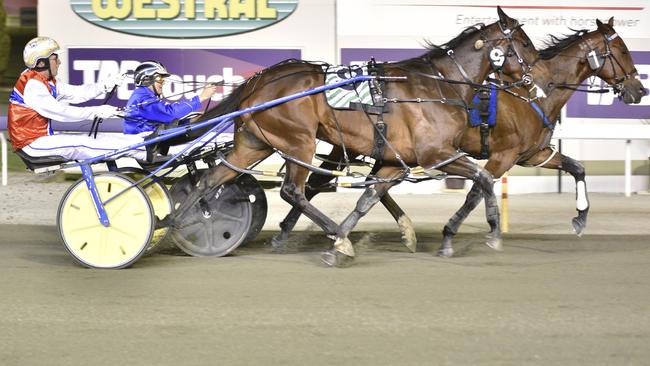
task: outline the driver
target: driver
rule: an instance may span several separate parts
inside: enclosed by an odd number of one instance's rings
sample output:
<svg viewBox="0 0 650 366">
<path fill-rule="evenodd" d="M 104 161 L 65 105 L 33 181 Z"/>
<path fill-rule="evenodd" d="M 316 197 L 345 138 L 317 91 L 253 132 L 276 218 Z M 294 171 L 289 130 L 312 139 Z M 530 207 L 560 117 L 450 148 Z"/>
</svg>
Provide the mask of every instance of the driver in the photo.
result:
<svg viewBox="0 0 650 366">
<path fill-rule="evenodd" d="M 55 133 L 50 122 L 54 120 L 64 122 L 75 122 L 98 118 L 106 119 L 117 114 L 117 107 L 107 105 L 84 107 L 71 106 L 66 103 L 81 103 L 97 97 L 122 84 L 124 80 L 123 75 L 108 78 L 98 83 L 75 86 L 64 83 L 56 77 L 61 63 L 59 58 L 60 46 L 54 39 L 47 37 L 38 37 L 29 41 L 23 50 L 23 58 L 27 69 L 21 73 L 9 98 L 8 113 L 8 130 L 13 148 L 33 157 L 46 156 L 59 156 L 67 160 L 82 160 L 105 154 L 119 148 L 142 142 L 141 138 L 120 134 L 99 134 L 96 140 L 83 133 Z M 145 152 L 134 150 L 128 154 L 136 156 Z"/>
<path fill-rule="evenodd" d="M 153 132 L 159 124 L 169 124 L 176 120 L 183 120 L 201 109 L 201 103 L 210 99 L 216 93 L 216 86 L 210 85 L 203 88 L 201 94 L 188 100 L 183 100 L 171 103 L 162 99 L 162 90 L 166 79 L 170 75 L 164 66 L 158 61 L 149 60 L 141 63 L 134 71 L 134 81 L 136 88 L 127 103 L 123 130 L 125 134 L 140 134 L 146 132 Z"/>
</svg>

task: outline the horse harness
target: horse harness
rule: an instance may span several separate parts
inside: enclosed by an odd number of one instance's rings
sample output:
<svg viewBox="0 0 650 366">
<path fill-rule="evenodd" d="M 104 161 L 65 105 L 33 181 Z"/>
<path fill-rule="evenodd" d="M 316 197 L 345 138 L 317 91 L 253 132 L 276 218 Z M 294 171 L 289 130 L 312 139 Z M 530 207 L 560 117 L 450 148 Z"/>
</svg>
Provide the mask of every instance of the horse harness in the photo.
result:
<svg viewBox="0 0 650 366">
<path fill-rule="evenodd" d="M 376 122 L 373 122 L 374 132 L 372 152 L 370 156 L 378 162 L 382 163 L 386 145 L 388 145 L 387 136 L 388 125 L 384 121 L 383 114 L 389 112 L 388 103 L 424 103 L 428 102 L 462 106 L 469 115 L 470 108 L 462 98 L 450 99 L 442 96 L 442 91 L 440 90 L 441 98 L 405 98 L 401 99 L 385 97 L 386 83 L 380 78 L 376 78 L 368 82 L 373 105 L 369 105 L 357 103 L 350 103 L 350 108 L 363 111 L 368 115 L 377 115 Z M 487 110 L 489 106 L 490 91 L 485 84 L 478 84 L 473 82 L 455 56 L 453 49 L 448 49 L 447 55 L 457 67 L 464 80 L 447 79 L 430 61 L 426 64 L 432 69 L 433 74 L 412 70 L 407 71 L 414 72 L 420 75 L 451 84 L 459 84 L 466 85 L 478 90 L 479 100 L 480 117 L 486 121 L 480 125 L 481 137 L 481 159 L 489 158 L 489 148 L 488 144 L 489 128 L 487 121 L 489 114 Z M 484 43 L 492 42 L 505 39 L 510 41 L 508 47 L 508 57 L 514 55 L 524 71 L 523 79 L 518 82 L 505 86 L 501 82 L 497 87 L 501 89 L 505 89 L 522 84 L 529 84 L 532 80 L 529 74 L 531 68 L 512 45 L 512 38 L 514 33 L 520 25 L 511 30 L 498 23 L 504 36 L 500 38 L 490 39 L 481 37 L 481 42 L 475 45 L 476 50 L 482 48 Z M 367 65 L 369 75 L 378 76 L 385 76 L 384 63 L 377 63 L 373 57 Z M 493 69 L 498 72 L 505 61 L 505 56 L 501 50 L 501 59 L 498 61 L 499 55 L 490 55 L 490 62 Z M 494 86 L 494 81 L 490 84 Z"/>
<path fill-rule="evenodd" d="M 377 64 L 374 58 L 372 58 L 368 64 L 368 73 L 376 77 L 369 81 L 370 92 L 374 107 L 373 109 L 369 109 L 365 112 L 377 115 L 377 120 L 374 126 L 373 149 L 371 155 L 372 158 L 381 163 L 383 161 L 383 157 L 387 140 L 387 129 L 388 127 L 383 118 L 383 114 L 388 111 L 388 106 L 386 105 L 386 101 L 383 95 L 385 87 L 385 82 L 382 80 L 378 80 L 377 76 L 384 76 L 384 71 L 383 64 Z"/>
</svg>

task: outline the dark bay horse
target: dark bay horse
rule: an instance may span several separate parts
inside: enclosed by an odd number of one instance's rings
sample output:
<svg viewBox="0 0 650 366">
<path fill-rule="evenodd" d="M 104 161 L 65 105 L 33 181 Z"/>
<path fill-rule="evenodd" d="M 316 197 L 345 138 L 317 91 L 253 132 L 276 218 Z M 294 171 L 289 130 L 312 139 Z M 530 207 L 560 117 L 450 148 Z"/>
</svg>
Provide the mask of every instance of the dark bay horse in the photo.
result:
<svg viewBox="0 0 650 366">
<path fill-rule="evenodd" d="M 517 96 L 500 91 L 496 125 L 489 139 L 490 155 L 485 167 L 496 179 L 516 165 L 562 170 L 572 175 L 576 183 L 576 207 L 578 215 L 571 221 L 577 236 L 581 236 L 586 226 L 589 207 L 585 181 L 585 169 L 581 163 L 556 151 L 549 144 L 555 123 L 560 115 L 562 107 L 566 104 L 578 85 L 591 76 L 598 76 L 612 87 L 626 104 L 639 103 L 646 92 L 640 81 L 631 56 L 624 42 L 613 28 L 613 17 L 606 24 L 597 20 L 597 29 L 589 32 L 583 30 L 562 39 L 553 38 L 551 46 L 540 51 L 540 60 L 534 66 L 532 72 L 535 88 L 531 91 L 539 98 L 537 102 L 543 113 L 536 112 L 531 105 Z M 452 216 L 443 230 L 443 243 L 439 253 L 446 256 L 452 255 L 451 240 L 461 223 L 476 206 L 480 200 L 482 193 L 472 187 L 463 206 Z M 479 129 L 473 128 L 465 131 L 460 148 L 478 159 L 481 148 Z M 521 93 L 528 97 L 529 93 Z"/>
<path fill-rule="evenodd" d="M 515 165 L 544 167 L 550 169 L 561 169 L 571 174 L 576 182 L 577 216 L 572 221 L 575 232 L 580 236 L 585 229 L 589 205 L 586 191 L 584 167 L 581 163 L 567 156 L 557 153 L 549 144 L 554 126 L 562 108 L 573 93 L 586 78 L 596 75 L 607 82 L 621 97 L 625 103 L 638 103 L 646 92 L 639 80 L 633 61 L 625 44 L 612 27 L 613 19 L 605 24 L 597 20 L 597 29 L 589 32 L 583 30 L 562 39 L 553 37 L 550 46 L 540 52 L 540 57 L 535 63 L 530 74 L 533 78 L 532 88 L 528 90 L 498 91 L 497 121 L 489 136 L 488 143 L 490 154 L 485 168 L 497 179 Z M 443 230 L 443 243 L 437 254 L 443 256 L 453 256 L 452 239 L 462 222 L 479 203 L 483 194 L 480 187 L 472 187 L 463 206 L 453 215 Z M 403 222 L 411 222 L 387 193 L 381 200 L 400 225 L 404 244 L 412 248 L 416 245 L 410 241 L 412 228 Z M 481 136 L 478 128 L 465 129 L 460 145 L 461 149 L 477 159 L 481 157 Z M 313 174 L 309 179 L 309 186 L 317 187 L 330 179 Z M 295 215 L 289 214 L 283 222 L 282 228 L 293 227 Z M 328 160 L 337 161 L 341 151 L 335 148 Z M 318 192 L 313 189 L 306 192 L 307 197 L 312 197 Z M 538 104 L 540 111 L 535 110 L 532 103 Z"/>
<path fill-rule="evenodd" d="M 281 188 L 281 197 L 323 229 L 326 234 L 335 237 L 334 249 L 323 253 L 323 260 L 330 265 L 343 265 L 355 256 L 354 250 L 347 236 L 358 221 L 390 188 L 408 174 L 408 167 L 420 166 L 426 169 L 437 169 L 473 180 L 486 199 L 486 208 L 491 229 L 487 243 L 498 250 L 501 244 L 498 207 L 494 194 L 492 175 L 457 151 L 466 123 L 465 111 L 452 103 L 415 103 L 418 98 L 426 100 L 455 99 L 468 103 L 473 93 L 473 87 L 465 85 L 454 86 L 438 80 L 439 74 L 449 79 L 480 83 L 494 70 L 489 54 L 497 48 L 504 57 L 501 72 L 515 79 L 521 78 L 528 68 L 526 64 L 537 56 L 530 40 L 517 22 L 498 9 L 499 21 L 487 26 L 481 25 L 468 28 L 443 48 L 435 47 L 420 57 L 385 65 L 385 76 L 407 76 L 407 82 L 387 82 L 384 96 L 405 101 L 394 106 L 384 120 L 390 127 L 386 137 L 387 147 L 383 157 L 384 165 L 376 174 L 377 184 L 366 189 L 351 214 L 339 225 L 313 206 L 304 196 L 305 183 L 309 170 L 295 162 L 288 161 L 285 178 Z M 373 151 L 375 125 L 364 112 L 332 110 L 321 93 L 290 101 L 272 108 L 241 116 L 236 121 L 233 149 L 226 159 L 229 165 L 239 168 L 246 168 L 277 151 L 309 164 L 314 156 L 316 138 L 343 147 L 352 153 L 368 155 Z M 204 119 L 256 105 L 276 98 L 323 85 L 324 77 L 321 65 L 300 61 L 294 61 L 280 64 L 262 71 L 239 87 L 215 109 L 207 113 Z M 239 174 L 225 164 L 220 164 L 205 174 L 199 185 L 171 216 L 173 226 L 182 226 L 183 215 L 204 196 Z"/>
</svg>

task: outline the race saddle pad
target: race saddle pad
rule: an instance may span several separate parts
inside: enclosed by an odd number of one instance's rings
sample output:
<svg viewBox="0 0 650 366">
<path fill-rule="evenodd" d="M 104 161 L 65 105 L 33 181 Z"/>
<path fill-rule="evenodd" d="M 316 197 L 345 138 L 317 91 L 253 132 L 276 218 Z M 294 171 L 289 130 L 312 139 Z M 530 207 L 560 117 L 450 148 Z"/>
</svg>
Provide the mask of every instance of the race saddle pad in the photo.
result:
<svg viewBox="0 0 650 366">
<path fill-rule="evenodd" d="M 368 80 L 363 82 L 346 84 L 340 87 L 325 91 L 326 98 L 328 103 L 332 108 L 339 109 L 359 109 L 354 107 L 355 105 L 364 104 L 372 106 L 373 104 Z M 329 85 L 361 75 L 367 75 L 367 65 L 360 66 L 330 65 L 324 65 L 323 67 L 325 74 L 325 84 Z"/>
<path fill-rule="evenodd" d="M 472 127 L 476 127 L 480 125 L 483 121 L 481 114 L 481 112 L 487 112 L 487 123 L 489 127 L 494 127 L 496 123 L 497 111 L 497 91 L 494 85 L 490 85 L 490 91 L 488 103 L 483 106 L 488 108 L 483 111 L 480 109 L 481 103 L 480 105 L 479 93 L 476 93 L 472 100 L 472 104 L 469 109 L 469 122 Z"/>
</svg>

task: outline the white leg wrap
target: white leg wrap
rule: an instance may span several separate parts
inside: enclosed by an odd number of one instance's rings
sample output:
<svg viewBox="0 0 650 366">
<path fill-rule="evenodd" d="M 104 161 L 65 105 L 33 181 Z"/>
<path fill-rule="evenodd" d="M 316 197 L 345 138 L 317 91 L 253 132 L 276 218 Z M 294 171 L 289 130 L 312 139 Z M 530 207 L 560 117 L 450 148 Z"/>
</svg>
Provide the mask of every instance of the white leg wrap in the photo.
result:
<svg viewBox="0 0 650 366">
<path fill-rule="evenodd" d="M 586 209 L 589 207 L 587 197 L 586 190 L 586 186 L 584 181 L 579 181 L 576 186 L 577 200 L 576 204 L 576 208 L 581 211 Z"/>
</svg>

